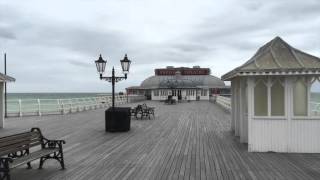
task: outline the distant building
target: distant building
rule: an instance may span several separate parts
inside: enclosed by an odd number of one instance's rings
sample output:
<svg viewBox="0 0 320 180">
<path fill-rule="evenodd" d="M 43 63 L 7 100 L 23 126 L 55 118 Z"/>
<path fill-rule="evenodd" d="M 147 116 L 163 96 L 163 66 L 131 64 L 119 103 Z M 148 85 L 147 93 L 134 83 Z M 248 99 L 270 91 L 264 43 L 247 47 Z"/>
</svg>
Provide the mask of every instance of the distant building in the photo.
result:
<svg viewBox="0 0 320 180">
<path fill-rule="evenodd" d="M 209 100 L 210 95 L 219 94 L 230 94 L 230 87 L 226 86 L 224 82 L 220 78 L 210 75 L 210 68 L 201 68 L 198 66 L 194 66 L 193 68 L 183 67 L 178 67 L 168 66 L 165 68 L 155 69 L 155 75 L 149 77 L 142 82 L 140 86 L 134 86 L 126 88 L 127 94 L 132 95 L 145 95 L 148 99 L 153 100 L 163 100 L 168 99 L 168 96 L 172 96 L 173 99 L 180 100 Z"/>
</svg>

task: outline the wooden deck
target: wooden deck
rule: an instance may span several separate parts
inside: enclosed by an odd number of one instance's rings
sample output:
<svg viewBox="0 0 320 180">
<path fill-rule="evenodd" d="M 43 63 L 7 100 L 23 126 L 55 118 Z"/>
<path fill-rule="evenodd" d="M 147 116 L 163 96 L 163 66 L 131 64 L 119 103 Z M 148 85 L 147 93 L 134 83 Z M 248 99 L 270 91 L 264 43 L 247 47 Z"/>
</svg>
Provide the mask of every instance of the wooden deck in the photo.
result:
<svg viewBox="0 0 320 180">
<path fill-rule="evenodd" d="M 11 170 L 12 179 L 35 180 L 40 179 L 61 180 L 59 179 L 75 180 L 126 179 L 246 179 L 300 179 L 320 179 L 320 154 L 290 154 L 268 153 L 248 153 L 246 145 L 239 143 L 238 139 L 230 133 L 230 115 L 214 104 L 207 102 L 199 102 L 183 103 L 175 105 L 165 105 L 159 102 L 145 102 L 150 106 L 156 106 L 156 118 L 152 120 L 132 120 L 132 131 L 125 133 L 105 133 L 104 128 L 104 110 L 94 110 L 75 114 L 34 117 L 12 118 L 6 120 L 6 128 L 0 130 L 0 136 L 28 130 L 32 127 L 36 126 L 41 128 L 45 136 L 55 139 L 64 139 L 68 143 L 64 146 L 66 170 L 59 170 L 59 164 L 53 160 L 46 161 L 42 170 L 37 170 L 38 162 L 32 162 L 34 169 L 28 170 L 23 167 Z"/>
</svg>

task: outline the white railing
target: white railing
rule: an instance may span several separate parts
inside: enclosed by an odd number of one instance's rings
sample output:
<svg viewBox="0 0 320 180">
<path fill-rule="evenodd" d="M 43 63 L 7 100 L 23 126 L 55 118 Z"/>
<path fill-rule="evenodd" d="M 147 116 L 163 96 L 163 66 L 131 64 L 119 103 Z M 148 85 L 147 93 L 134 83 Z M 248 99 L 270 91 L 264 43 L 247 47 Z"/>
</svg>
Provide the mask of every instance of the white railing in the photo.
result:
<svg viewBox="0 0 320 180">
<path fill-rule="evenodd" d="M 25 99 L 7 100 L 7 115 L 10 117 L 17 117 L 37 115 L 39 116 L 43 115 L 56 114 L 62 114 L 78 112 L 96 109 L 101 108 L 110 107 L 112 103 L 112 96 L 99 96 L 97 97 L 74 98 L 70 99 Z M 115 98 L 115 105 L 118 105 L 128 103 L 141 101 L 145 100 L 145 96 L 121 95 L 117 95 Z"/>
<path fill-rule="evenodd" d="M 221 106 L 225 109 L 231 112 L 231 99 L 232 98 L 223 96 L 217 95 L 215 96 L 214 96 L 209 100 L 212 101 L 217 104 Z"/>
</svg>

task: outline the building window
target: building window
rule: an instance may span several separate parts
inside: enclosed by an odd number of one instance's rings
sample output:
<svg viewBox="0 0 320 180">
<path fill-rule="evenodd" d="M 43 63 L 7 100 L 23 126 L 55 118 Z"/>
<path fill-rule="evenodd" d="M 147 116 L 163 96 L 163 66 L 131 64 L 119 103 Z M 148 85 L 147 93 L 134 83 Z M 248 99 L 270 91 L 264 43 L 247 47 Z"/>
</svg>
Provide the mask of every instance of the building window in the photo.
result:
<svg viewBox="0 0 320 180">
<path fill-rule="evenodd" d="M 161 90 L 160 92 L 161 96 L 167 96 L 167 91 L 165 90 Z"/>
<path fill-rule="evenodd" d="M 294 115 L 297 116 L 307 116 L 307 104 L 308 96 L 307 85 L 305 79 L 301 78 L 300 78 L 294 83 L 293 92 L 293 101 Z"/>
<path fill-rule="evenodd" d="M 285 114 L 285 100 L 284 91 L 283 80 L 279 79 L 275 79 L 273 82 L 271 89 L 271 116 L 284 116 Z"/>
<path fill-rule="evenodd" d="M 268 116 L 268 89 L 266 85 L 266 80 L 264 79 L 258 79 L 256 82 L 254 89 L 254 112 L 255 116 Z"/>
<path fill-rule="evenodd" d="M 176 90 L 172 90 L 172 96 L 176 96 Z"/>
<path fill-rule="evenodd" d="M 154 90 L 153 93 L 154 91 L 154 96 L 159 96 L 159 90 Z"/>
<path fill-rule="evenodd" d="M 201 92 L 201 96 L 207 96 L 207 90 L 202 89 Z"/>
</svg>

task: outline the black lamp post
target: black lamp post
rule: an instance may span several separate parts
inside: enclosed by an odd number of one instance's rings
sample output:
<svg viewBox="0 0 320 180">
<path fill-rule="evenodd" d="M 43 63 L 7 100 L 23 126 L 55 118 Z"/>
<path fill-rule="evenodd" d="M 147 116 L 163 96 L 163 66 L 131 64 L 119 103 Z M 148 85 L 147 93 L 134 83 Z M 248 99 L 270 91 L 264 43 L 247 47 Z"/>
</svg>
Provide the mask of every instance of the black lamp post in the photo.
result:
<svg viewBox="0 0 320 180">
<path fill-rule="evenodd" d="M 99 59 L 95 61 L 96 66 L 97 70 L 100 75 L 100 79 L 103 80 L 105 80 L 112 83 L 112 108 L 114 109 L 115 100 L 115 96 L 114 92 L 115 88 L 115 83 L 127 78 L 127 74 L 129 73 L 129 70 L 131 62 L 127 57 L 127 54 L 125 54 L 125 56 L 123 60 L 120 60 L 121 66 L 122 66 L 122 70 L 124 74 L 124 76 L 115 76 L 115 71 L 113 66 L 112 71 L 112 76 L 110 77 L 103 77 L 103 73 L 104 73 L 107 61 L 102 58 L 101 54 L 100 53 Z"/>
</svg>

